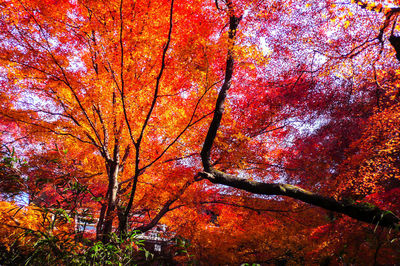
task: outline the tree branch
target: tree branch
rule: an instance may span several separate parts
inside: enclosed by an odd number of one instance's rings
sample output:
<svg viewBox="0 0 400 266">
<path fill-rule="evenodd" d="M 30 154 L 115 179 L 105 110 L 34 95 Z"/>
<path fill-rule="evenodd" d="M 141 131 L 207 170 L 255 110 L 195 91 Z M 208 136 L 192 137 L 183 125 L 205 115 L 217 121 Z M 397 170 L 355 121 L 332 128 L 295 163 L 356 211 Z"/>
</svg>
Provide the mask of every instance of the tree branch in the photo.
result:
<svg viewBox="0 0 400 266">
<path fill-rule="evenodd" d="M 256 194 L 263 195 L 279 195 L 288 197 L 329 210 L 344 214 L 357 220 L 386 227 L 398 227 L 400 222 L 399 218 L 391 212 L 379 209 L 378 207 L 365 203 L 351 203 L 343 201 L 339 201 L 332 198 L 323 196 L 303 189 L 299 187 L 288 184 L 276 183 L 265 183 L 248 180 L 224 173 L 215 169 L 211 169 L 211 171 L 199 173 L 200 176 L 207 179 L 213 183 L 225 185 L 243 190 Z"/>
<path fill-rule="evenodd" d="M 193 181 L 187 181 L 183 186 L 173 198 L 167 201 L 161 209 L 153 219 L 147 224 L 136 228 L 136 230 L 140 230 L 141 232 L 145 232 L 153 228 L 166 213 L 175 209 L 176 208 L 170 208 L 171 205 L 178 200 L 180 196 L 184 193 L 189 186 L 195 182 Z"/>
<path fill-rule="evenodd" d="M 231 81 L 233 73 L 234 63 L 234 54 L 233 50 L 236 33 L 237 28 L 242 17 L 235 17 L 234 12 L 230 12 L 229 31 L 229 44 L 227 57 L 226 64 L 225 77 L 224 82 L 218 96 L 215 109 L 213 118 L 211 123 L 201 152 L 201 156 L 204 169 L 207 171 L 211 168 L 210 158 L 212 146 L 218 130 L 222 117 L 224 110 L 224 103 L 229 89 L 231 85 Z"/>
<path fill-rule="evenodd" d="M 165 63 L 168 49 L 171 41 L 172 35 L 173 22 L 174 0 L 171 0 L 169 16 L 169 28 L 168 32 L 167 41 L 163 49 L 161 65 L 158 76 L 157 75 L 153 99 L 151 105 L 144 122 L 142 126 L 140 134 L 136 142 L 132 142 L 135 146 L 136 150 L 135 159 L 135 174 L 134 174 L 132 187 L 130 193 L 129 199 L 124 215 L 127 218 L 131 209 L 137 186 L 138 179 L 142 171 L 139 164 L 140 162 L 140 147 L 142 139 L 144 135 L 144 132 L 147 126 L 153 111 L 157 102 L 158 94 L 160 86 L 161 79 L 163 75 L 163 72 L 165 68 Z M 126 224 L 121 227 L 120 226 L 121 232 L 126 225 Z"/>
<path fill-rule="evenodd" d="M 216 184 L 221 184 L 261 195 L 277 195 L 290 197 L 312 205 L 322 207 L 322 208 L 344 214 L 357 220 L 386 227 L 399 227 L 400 219 L 391 212 L 382 210 L 377 207 L 365 203 L 355 204 L 337 200 L 314 193 L 293 185 L 277 183 L 266 183 L 253 181 L 241 178 L 225 173 L 213 168 L 210 159 L 211 151 L 213 143 L 220 125 L 224 109 L 224 102 L 231 84 L 234 62 L 233 52 L 236 30 L 240 21 L 240 18 L 235 17 L 231 2 L 227 1 L 229 20 L 229 43 L 225 74 L 225 79 L 217 98 L 214 115 L 202 148 L 201 155 L 204 171 L 196 175 L 195 180 L 206 179 Z"/>
</svg>

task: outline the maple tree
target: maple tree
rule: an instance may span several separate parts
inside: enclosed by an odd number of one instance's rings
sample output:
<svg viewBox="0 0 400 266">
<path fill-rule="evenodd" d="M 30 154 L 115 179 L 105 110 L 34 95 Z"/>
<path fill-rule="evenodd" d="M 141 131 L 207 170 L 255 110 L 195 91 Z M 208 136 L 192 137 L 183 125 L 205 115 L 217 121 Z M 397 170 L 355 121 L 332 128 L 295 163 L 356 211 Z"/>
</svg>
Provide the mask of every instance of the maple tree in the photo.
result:
<svg viewBox="0 0 400 266">
<path fill-rule="evenodd" d="M 399 75 L 396 55 L 400 49 L 396 37 L 399 8 L 359 1 L 344 4 L 333 1 L 216 1 L 212 2 L 196 1 L 9 1 L 1 2 L 0 30 L 1 140 L 5 149 L 1 172 L 1 193 L 11 195 L 20 192 L 28 193 L 30 204 L 66 210 L 75 215 L 84 210 L 96 220 L 96 239 L 107 243 L 114 230 L 122 237 L 134 229 L 147 232 L 161 221 L 195 244 L 192 251 L 202 260 L 235 263 L 253 261 L 302 263 L 315 260 L 312 254 L 318 251 L 329 259 L 328 245 L 338 251 L 349 242 L 356 246 L 356 235 L 377 237 L 370 227 L 399 228 L 398 101 Z M 302 211 L 296 202 L 274 196 L 285 196 L 368 223 L 357 225 L 357 234 L 351 234 L 352 220 L 335 214 L 328 220 L 314 208 Z M 367 245 L 365 251 L 386 249 L 393 254 L 397 243 L 389 244 L 395 237 L 382 243 L 384 231 L 379 231 L 377 246 Z M 288 230 L 290 219 L 309 220 L 308 226 Z M 330 240 L 342 230 L 349 232 L 343 242 Z M 278 244 L 273 250 L 267 243 L 280 240 L 291 244 L 285 248 Z M 310 233 L 319 241 L 317 245 L 300 239 Z M 220 238 L 227 239 L 224 248 L 212 253 Z M 348 251 L 348 262 L 357 255 L 355 248 Z M 8 211 L 4 211 L 3 219 L 12 220 Z M 214 186 L 204 180 L 230 187 Z M 13 146 L 18 159 L 10 153 Z"/>
</svg>

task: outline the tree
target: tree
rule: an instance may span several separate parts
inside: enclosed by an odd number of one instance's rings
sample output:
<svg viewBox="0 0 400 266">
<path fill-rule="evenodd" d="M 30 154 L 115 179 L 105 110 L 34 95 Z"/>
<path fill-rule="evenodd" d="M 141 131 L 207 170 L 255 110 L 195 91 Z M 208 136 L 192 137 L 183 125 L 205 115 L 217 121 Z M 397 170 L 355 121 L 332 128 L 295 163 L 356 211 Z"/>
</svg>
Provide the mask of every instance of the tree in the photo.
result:
<svg viewBox="0 0 400 266">
<path fill-rule="evenodd" d="M 212 198 L 216 195 L 231 196 L 234 205 L 241 208 L 247 206 L 240 203 L 248 194 L 200 182 L 204 179 L 254 194 L 284 196 L 346 215 L 360 221 L 391 228 L 398 228 L 398 198 L 386 197 L 398 187 L 397 137 L 393 137 L 397 114 L 398 85 L 395 53 L 398 49 L 394 40 L 398 9 L 356 1 L 350 4 L 317 1 L 308 3 L 269 1 L 162 2 L 142 1 L 8 1 L 3 3 L 0 20 L 1 74 L 2 121 L 12 121 L 18 129 L 4 128 L 11 140 L 28 139 L 29 145 L 16 147 L 31 167 L 21 169 L 20 176 L 26 181 L 23 189 L 34 203 L 68 209 L 98 209 L 97 238 L 107 242 L 114 229 L 123 237 L 131 227 L 146 232 L 162 219 L 184 215 L 187 210 L 204 225 L 210 223 L 201 206 L 212 204 L 219 207 L 218 215 L 222 217 L 233 208 Z M 83 190 L 72 204 L 66 191 L 73 184 L 78 184 Z M 266 228 L 281 218 L 256 217 L 265 220 Z M 169 225 L 186 223 L 170 220 Z M 373 198 L 385 201 L 382 206 Z M 265 198 L 255 197 L 264 204 Z M 284 207 L 279 202 L 276 210 Z"/>
<path fill-rule="evenodd" d="M 211 110 L 204 112 L 204 108 L 200 103 L 207 100 L 204 94 L 214 87 L 215 78 L 206 76 L 196 83 L 190 81 L 194 74 L 186 72 L 188 63 L 182 65 L 179 71 L 186 71 L 182 76 L 176 75 L 178 69 L 165 68 L 176 64 L 169 48 L 172 34 L 174 11 L 183 16 L 175 27 L 186 34 L 182 26 L 187 18 L 185 7 L 179 5 L 174 9 L 174 2 L 159 7 L 144 9 L 141 3 L 83 3 L 79 5 L 66 2 L 62 3 L 64 10 L 52 13 L 53 8 L 59 9 L 58 4 L 21 3 L 5 3 L 2 27 L 4 62 L 8 62 L 3 68 L 8 85 L 5 93 L 15 105 L 2 115 L 32 126 L 28 134 L 35 134 L 37 146 L 47 141 L 49 131 L 59 137 L 53 145 L 76 155 L 81 154 L 91 161 L 81 167 L 71 165 L 85 170 L 91 176 L 106 175 L 108 180 L 101 180 L 108 188 L 100 188 L 96 195 L 102 197 L 98 229 L 99 234 L 106 236 L 111 230 L 117 206 L 121 232 L 126 230 L 127 218 L 131 210 L 139 178 L 145 171 L 163 158 L 181 157 L 177 142 L 188 129 L 196 126 Z M 198 60 L 200 64 L 206 64 L 205 58 L 197 58 L 187 53 L 189 45 L 198 45 L 200 49 L 205 49 L 199 40 L 177 39 L 173 52 L 176 57 L 185 57 L 189 60 Z M 160 137 L 155 128 L 164 119 L 170 119 L 159 129 L 165 137 Z M 197 34 L 208 36 L 213 33 L 212 27 L 202 30 Z M 167 79 L 169 84 L 160 89 L 161 79 Z M 196 85 L 201 87 L 197 92 L 188 90 Z M 118 202 L 121 195 L 128 198 L 127 202 Z M 85 156 L 78 143 L 86 146 Z M 89 164 L 101 160 L 102 166 Z M 148 42 L 151 35 L 160 36 Z M 31 91 L 21 92 L 21 86 Z M 156 171 L 162 174 L 162 164 Z M 132 11 L 138 19 L 131 19 Z M 184 94 L 198 94 L 189 98 Z M 193 69 L 196 74 L 205 72 Z M 165 99 L 175 98 L 173 103 Z M 178 119 L 170 120 L 171 115 Z M 158 150 L 151 150 L 155 145 Z M 185 187 L 185 181 L 180 183 Z"/>
<path fill-rule="evenodd" d="M 288 184 L 271 183 L 259 182 L 237 177 L 218 170 L 213 167 L 210 159 L 212 146 L 214 141 L 222 119 L 222 115 L 224 111 L 224 102 L 226 98 L 227 92 L 229 90 L 233 72 L 234 61 L 233 54 L 233 48 L 228 48 L 227 63 L 224 82 L 218 96 L 214 113 L 213 119 L 210 125 L 202 150 L 201 154 L 204 171 L 198 175 L 209 180 L 214 183 L 223 184 L 248 191 L 252 193 L 264 195 L 282 195 L 287 196 L 330 210 L 342 213 L 362 221 L 374 223 L 379 223 L 384 226 L 394 227 L 398 226 L 399 218 L 391 212 L 383 211 L 377 208 L 372 208 L 324 197 L 305 190 L 299 187 Z M 235 38 L 235 32 L 241 19 L 231 14 L 230 17 L 230 33 L 229 37 L 233 42 Z"/>
</svg>

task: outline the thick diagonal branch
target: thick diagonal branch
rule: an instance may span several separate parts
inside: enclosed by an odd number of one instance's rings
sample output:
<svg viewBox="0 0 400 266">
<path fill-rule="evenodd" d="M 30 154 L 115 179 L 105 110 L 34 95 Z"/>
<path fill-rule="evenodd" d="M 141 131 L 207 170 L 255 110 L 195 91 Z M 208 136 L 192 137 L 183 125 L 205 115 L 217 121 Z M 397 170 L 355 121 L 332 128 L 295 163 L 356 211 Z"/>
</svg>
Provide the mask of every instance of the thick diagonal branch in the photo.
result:
<svg viewBox="0 0 400 266">
<path fill-rule="evenodd" d="M 225 77 L 224 82 L 218 96 L 215 109 L 213 118 L 211 123 L 206 137 L 204 143 L 201 153 L 202 162 L 204 167 L 205 171 L 209 171 L 211 167 L 210 161 L 210 157 L 212 146 L 218 130 L 222 117 L 224 110 L 224 104 L 228 91 L 230 87 L 233 73 L 234 65 L 234 56 L 233 51 L 236 33 L 237 28 L 242 17 L 237 17 L 231 12 L 229 27 L 229 44 L 227 57 L 226 64 Z"/>
<path fill-rule="evenodd" d="M 198 174 L 198 176 L 207 179 L 213 183 L 225 185 L 260 195 L 276 195 L 285 196 L 332 211 L 344 214 L 355 219 L 369 223 L 387 227 L 399 227 L 400 219 L 392 213 L 367 204 L 354 204 L 340 201 L 305 190 L 299 187 L 287 184 L 258 182 L 245 179 L 222 172 L 213 168 L 211 161 L 211 154 L 212 148 L 217 132 L 219 128 L 224 110 L 224 102 L 226 98 L 228 89 L 230 88 L 234 64 L 233 48 L 235 39 L 236 30 L 240 21 L 240 18 L 235 17 L 233 10 L 229 10 L 230 19 L 229 28 L 229 43 L 224 82 L 218 96 L 215 108 L 214 116 L 210 126 L 202 148 L 201 155 L 204 171 Z"/>
<path fill-rule="evenodd" d="M 213 183 L 226 185 L 260 195 L 276 195 L 285 196 L 332 211 L 344 214 L 357 220 L 369 223 L 386 227 L 398 227 L 400 222 L 399 218 L 391 212 L 379 209 L 378 207 L 364 203 L 350 203 L 336 200 L 333 198 L 323 196 L 303 189 L 299 187 L 287 184 L 277 183 L 265 183 L 248 180 L 224 173 L 215 169 L 212 169 L 208 172 L 203 172 L 199 174 L 202 177 L 207 179 Z"/>
</svg>

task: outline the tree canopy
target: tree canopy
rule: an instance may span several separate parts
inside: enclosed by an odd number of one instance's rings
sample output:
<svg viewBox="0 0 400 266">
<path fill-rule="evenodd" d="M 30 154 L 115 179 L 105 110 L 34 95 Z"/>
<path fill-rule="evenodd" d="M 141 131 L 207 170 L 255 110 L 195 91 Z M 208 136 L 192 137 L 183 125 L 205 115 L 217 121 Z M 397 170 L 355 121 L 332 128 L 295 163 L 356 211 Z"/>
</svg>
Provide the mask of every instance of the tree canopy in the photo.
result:
<svg viewBox="0 0 400 266">
<path fill-rule="evenodd" d="M 188 250 L 198 262 L 222 264 L 233 263 L 300 264 L 359 263 L 389 264 L 399 261 L 400 191 L 400 70 L 400 26 L 397 22 L 400 6 L 397 1 L 321 1 L 229 0 L 199 1 L 174 0 L 66 1 L 7 0 L 0 2 L 0 135 L 2 158 L 0 171 L 1 219 L 0 234 L 7 237 L 0 241 L 1 251 L 17 247 L 28 253 L 36 239 L 49 241 L 55 237 L 61 241 L 49 246 L 55 255 L 64 248 L 79 251 L 89 244 L 82 239 L 111 242 L 113 232 L 122 239 L 135 230 L 145 232 L 160 224 L 168 225 L 168 231 L 192 243 Z M 68 217 L 88 216 L 96 226 L 95 235 L 82 234 Z M 18 208 L 18 197 L 26 202 Z"/>
</svg>

